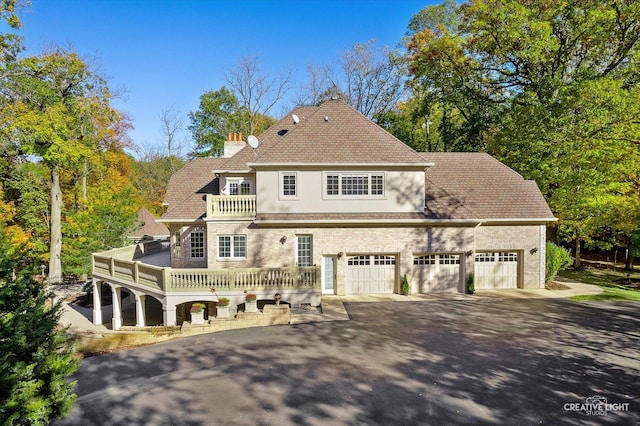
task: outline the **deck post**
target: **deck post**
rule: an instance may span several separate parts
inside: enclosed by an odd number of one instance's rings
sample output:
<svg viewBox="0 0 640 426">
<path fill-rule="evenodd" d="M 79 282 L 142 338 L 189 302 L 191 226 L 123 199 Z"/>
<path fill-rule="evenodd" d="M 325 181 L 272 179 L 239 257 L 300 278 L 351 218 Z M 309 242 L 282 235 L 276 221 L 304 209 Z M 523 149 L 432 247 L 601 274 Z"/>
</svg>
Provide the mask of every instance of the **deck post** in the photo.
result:
<svg viewBox="0 0 640 426">
<path fill-rule="evenodd" d="M 93 323 L 96 325 L 102 325 L 102 307 L 101 303 L 102 297 L 102 282 L 92 278 L 93 296 Z"/>
</svg>

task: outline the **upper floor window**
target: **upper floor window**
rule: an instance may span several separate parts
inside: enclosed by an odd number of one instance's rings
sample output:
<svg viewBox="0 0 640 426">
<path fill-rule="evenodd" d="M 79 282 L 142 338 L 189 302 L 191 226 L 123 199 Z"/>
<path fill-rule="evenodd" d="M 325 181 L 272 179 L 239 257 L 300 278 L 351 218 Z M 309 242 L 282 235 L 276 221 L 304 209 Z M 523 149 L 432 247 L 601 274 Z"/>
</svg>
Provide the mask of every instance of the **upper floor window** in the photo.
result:
<svg viewBox="0 0 640 426">
<path fill-rule="evenodd" d="M 229 180 L 229 195 L 251 195 L 251 187 L 249 181 L 233 180 Z"/>
<path fill-rule="evenodd" d="M 384 173 L 327 173 L 325 176 L 325 185 L 324 192 L 326 196 L 355 196 L 359 197 L 366 196 L 372 196 L 379 197 L 384 196 Z"/>
<path fill-rule="evenodd" d="M 282 196 L 292 198 L 296 198 L 298 194 L 297 191 L 297 173 L 293 172 L 281 172 L 281 183 L 282 193 L 281 191 Z"/>
<path fill-rule="evenodd" d="M 218 235 L 218 258 L 223 259 L 246 259 L 246 235 Z"/>
<path fill-rule="evenodd" d="M 205 235 L 204 231 L 200 230 L 190 232 L 190 257 L 200 259 L 205 257 Z"/>
</svg>

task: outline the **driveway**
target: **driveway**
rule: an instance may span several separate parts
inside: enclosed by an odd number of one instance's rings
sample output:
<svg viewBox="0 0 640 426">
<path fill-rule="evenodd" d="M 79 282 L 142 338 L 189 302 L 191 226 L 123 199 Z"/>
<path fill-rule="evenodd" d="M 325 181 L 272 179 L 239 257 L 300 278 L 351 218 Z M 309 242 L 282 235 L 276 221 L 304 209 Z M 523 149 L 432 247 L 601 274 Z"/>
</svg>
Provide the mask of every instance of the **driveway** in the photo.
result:
<svg viewBox="0 0 640 426">
<path fill-rule="evenodd" d="M 76 375 L 78 400 L 72 414 L 55 425 L 296 425 L 377 424 L 393 425 L 494 424 L 640 424 L 640 303 L 581 303 L 560 299 L 520 299 L 488 295 L 456 300 L 438 300 L 345 303 L 350 320 L 247 329 L 194 336 L 147 347 L 85 359 Z M 594 397 L 607 400 L 606 412 L 587 415 L 585 401 Z"/>
</svg>

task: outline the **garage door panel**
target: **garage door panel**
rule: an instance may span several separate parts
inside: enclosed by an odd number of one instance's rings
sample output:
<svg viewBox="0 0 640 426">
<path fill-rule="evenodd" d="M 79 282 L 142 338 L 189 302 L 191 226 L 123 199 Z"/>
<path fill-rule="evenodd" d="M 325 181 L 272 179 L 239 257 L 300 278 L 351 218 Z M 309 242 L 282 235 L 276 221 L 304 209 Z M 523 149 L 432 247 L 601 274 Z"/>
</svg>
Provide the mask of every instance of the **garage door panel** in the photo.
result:
<svg viewBox="0 0 640 426">
<path fill-rule="evenodd" d="M 428 255 L 414 256 L 414 276 L 418 281 L 417 290 L 423 293 L 434 292 L 457 292 L 460 278 L 460 256 L 456 254 L 430 254 Z"/>
<path fill-rule="evenodd" d="M 396 262 L 395 257 L 382 255 L 358 255 L 347 258 L 346 279 L 346 294 L 358 294 L 393 293 L 396 279 Z"/>
<path fill-rule="evenodd" d="M 517 288 L 518 278 L 518 252 L 486 252 L 476 254 L 474 270 L 475 280 L 474 284 L 476 289 L 489 289 L 512 288 Z"/>
</svg>

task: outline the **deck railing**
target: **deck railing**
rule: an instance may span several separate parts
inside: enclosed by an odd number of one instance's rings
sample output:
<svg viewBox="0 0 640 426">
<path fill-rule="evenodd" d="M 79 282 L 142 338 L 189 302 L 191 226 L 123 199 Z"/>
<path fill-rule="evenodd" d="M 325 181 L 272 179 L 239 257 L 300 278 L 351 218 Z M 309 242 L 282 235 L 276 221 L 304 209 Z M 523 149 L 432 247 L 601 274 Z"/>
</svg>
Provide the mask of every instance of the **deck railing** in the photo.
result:
<svg viewBox="0 0 640 426">
<path fill-rule="evenodd" d="M 215 195 L 207 194 L 206 198 L 207 208 L 207 217 L 253 217 L 256 213 L 256 195 L 235 195 L 231 196 L 227 195 Z"/>
<path fill-rule="evenodd" d="M 124 284 L 131 284 L 167 293 L 178 292 L 214 291 L 218 292 L 235 291 L 256 291 L 273 289 L 288 290 L 320 289 L 320 268 L 315 266 L 305 267 L 205 269 L 198 268 L 188 269 L 178 269 L 148 265 L 139 262 L 120 259 L 103 255 L 93 254 L 93 273 L 95 278 L 107 280 L 111 278 Z"/>
</svg>

